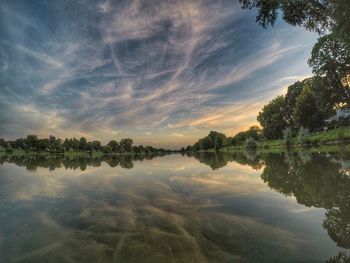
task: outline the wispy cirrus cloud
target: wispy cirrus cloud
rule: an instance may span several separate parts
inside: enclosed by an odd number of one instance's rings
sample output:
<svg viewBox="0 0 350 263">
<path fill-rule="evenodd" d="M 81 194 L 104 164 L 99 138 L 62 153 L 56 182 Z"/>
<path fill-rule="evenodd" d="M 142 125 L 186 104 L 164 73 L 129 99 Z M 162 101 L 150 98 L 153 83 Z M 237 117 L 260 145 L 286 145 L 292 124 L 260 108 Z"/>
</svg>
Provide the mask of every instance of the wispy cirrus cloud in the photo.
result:
<svg viewBox="0 0 350 263">
<path fill-rule="evenodd" d="M 27 133 L 54 134 L 61 136 L 84 136 L 104 141 L 125 136 L 133 137 L 136 142 L 148 142 L 163 146 L 192 142 L 212 128 L 232 133 L 255 123 L 255 116 L 261 106 L 285 86 L 295 80 L 294 76 L 303 76 L 311 74 L 305 62 L 315 36 L 300 29 L 280 24 L 266 32 L 254 23 L 254 14 L 240 9 L 238 3 L 227 0 L 209 1 L 139 1 L 73 1 L 67 0 L 50 3 L 40 3 L 29 0 L 17 5 L 10 1 L 1 5 L 0 42 L 0 107 L 7 110 L 0 113 L 1 126 L 0 135 L 12 138 L 23 136 Z M 28 107 L 29 111 L 25 111 L 23 107 Z"/>
</svg>

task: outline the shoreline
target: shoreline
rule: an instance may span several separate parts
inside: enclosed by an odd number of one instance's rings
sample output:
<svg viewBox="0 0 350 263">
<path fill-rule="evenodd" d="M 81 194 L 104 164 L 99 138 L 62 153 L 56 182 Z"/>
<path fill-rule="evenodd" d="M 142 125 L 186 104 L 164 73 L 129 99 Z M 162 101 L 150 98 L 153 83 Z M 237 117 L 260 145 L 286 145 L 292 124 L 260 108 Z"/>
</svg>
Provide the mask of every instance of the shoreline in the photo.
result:
<svg viewBox="0 0 350 263">
<path fill-rule="evenodd" d="M 13 149 L 13 151 L 9 152 L 4 149 L 0 149 L 0 155 L 15 156 L 55 156 L 53 155 L 71 158 L 74 157 L 91 157 L 93 158 L 105 156 L 116 156 L 137 155 L 142 155 L 146 156 L 155 155 L 160 155 L 177 153 L 179 152 L 163 152 L 141 153 L 134 152 L 112 153 L 103 153 L 102 151 L 88 152 L 81 151 L 65 152 L 60 152 L 38 151 L 28 151 L 16 149 Z"/>
</svg>

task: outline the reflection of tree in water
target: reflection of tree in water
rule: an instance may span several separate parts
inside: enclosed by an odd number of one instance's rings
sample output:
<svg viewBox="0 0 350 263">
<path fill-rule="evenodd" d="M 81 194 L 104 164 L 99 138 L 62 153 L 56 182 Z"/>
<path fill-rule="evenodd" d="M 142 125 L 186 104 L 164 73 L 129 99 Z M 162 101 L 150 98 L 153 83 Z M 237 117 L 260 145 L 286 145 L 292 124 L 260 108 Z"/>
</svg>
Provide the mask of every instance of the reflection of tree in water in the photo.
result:
<svg viewBox="0 0 350 263">
<path fill-rule="evenodd" d="M 11 155 L 0 155 L 0 164 L 3 164 L 4 162 L 13 163 L 17 165 L 22 167 L 26 167 L 27 170 L 34 171 L 39 167 L 47 168 L 50 170 L 63 167 L 67 169 L 81 169 L 83 172 L 88 166 L 97 167 L 101 166 L 101 162 L 105 162 L 111 166 L 109 167 L 115 167 L 120 166 L 121 168 L 130 169 L 134 167 L 134 161 L 143 161 L 144 159 L 149 160 L 155 157 L 165 155 L 161 154 L 162 155 L 151 153 L 153 154 L 131 154 L 109 155 L 99 156 L 101 157 L 87 156 L 66 157 L 63 155 L 25 155 L 21 156 Z"/>
<path fill-rule="evenodd" d="M 287 196 L 295 196 L 298 203 L 310 207 L 312 206 L 327 209 L 326 216 L 323 226 L 327 231 L 330 237 L 341 247 L 346 249 L 350 249 L 350 178 L 347 170 L 342 167 L 342 158 L 349 159 L 349 156 L 344 156 L 337 154 L 328 155 L 322 154 L 312 154 L 308 151 L 300 151 L 296 153 L 288 152 L 281 154 L 265 154 L 260 156 L 244 152 L 228 153 L 193 153 L 193 157 L 197 158 L 200 162 L 208 165 L 213 169 L 218 169 L 227 165 L 228 162 L 234 161 L 243 165 L 248 165 L 255 169 L 260 169 L 265 166 L 261 176 L 262 180 L 266 183 L 273 189 Z M 332 258 L 327 262 L 350 262 L 350 257 L 341 251 L 337 256 Z"/>
<path fill-rule="evenodd" d="M 329 209 L 326 213 L 326 218 L 323 223 L 323 227 L 327 230 L 330 237 L 336 242 L 338 246 L 349 249 L 350 247 L 350 210 L 347 208 L 341 207 L 343 208 L 335 208 Z"/>
<path fill-rule="evenodd" d="M 106 250 L 111 252 L 100 256 L 110 259 L 117 258 L 128 258 L 132 253 L 131 249 L 114 255 L 115 251 L 119 251 L 118 246 L 128 240 L 130 247 L 143 245 L 142 254 L 150 256 L 159 252 L 156 248 L 166 251 L 171 247 L 174 253 L 179 253 L 184 249 L 180 246 L 186 242 L 187 247 L 195 248 L 190 237 L 195 236 L 200 247 L 209 247 L 213 244 L 217 245 L 223 240 L 231 240 L 229 244 L 221 244 L 224 253 L 241 246 L 227 236 L 227 229 L 234 224 L 230 221 L 224 224 L 220 220 L 217 225 L 208 225 L 208 229 L 197 229 L 199 225 L 206 226 L 208 221 L 206 216 L 204 222 L 199 222 L 203 215 L 193 209 L 197 204 L 190 204 L 188 210 L 183 207 L 184 200 L 178 199 L 177 195 L 161 198 L 167 190 L 162 188 L 156 189 L 152 188 L 151 192 L 141 189 L 139 193 L 124 191 L 127 181 L 120 180 L 111 190 L 102 192 L 98 190 L 85 192 L 86 198 L 75 196 L 76 188 L 64 199 L 55 199 L 55 206 L 48 205 L 45 214 L 38 214 L 38 220 L 46 223 L 47 231 L 38 228 L 36 232 L 28 229 L 28 235 L 41 234 L 35 240 L 44 243 L 36 245 L 44 247 L 44 251 L 38 251 L 38 256 L 46 250 L 56 254 L 57 259 L 64 256 L 78 261 L 83 259 L 74 258 L 74 250 L 86 245 L 87 251 L 91 251 L 91 255 L 87 254 L 85 262 L 94 255 Z M 218 169 L 233 161 L 259 169 L 264 168 L 261 176 L 262 180 L 272 188 L 283 194 L 296 197 L 298 203 L 308 206 L 322 207 L 327 210 L 323 226 L 331 237 L 341 248 L 350 249 L 350 178 L 342 166 L 339 156 L 313 155 L 307 152 L 300 153 L 268 154 L 260 156 L 237 152 L 228 154 L 216 153 L 195 153 L 193 156 L 213 169 Z M 0 163 L 11 162 L 34 170 L 38 167 L 45 167 L 51 169 L 58 167 L 63 167 L 71 169 L 84 169 L 88 166 L 100 166 L 102 162 L 106 162 L 109 166 L 114 167 L 133 168 L 133 161 L 141 161 L 145 159 L 152 159 L 155 155 L 111 155 L 100 158 L 64 158 L 60 156 L 35 156 L 31 158 L 17 157 L 0 157 Z M 74 247 L 70 255 L 63 255 L 52 245 L 48 246 L 49 239 L 60 235 L 64 235 L 64 243 L 56 246 Z M 343 251 L 326 261 L 332 263 L 339 263 L 350 262 L 350 256 Z M 39 208 L 41 212 L 44 205 L 40 202 L 34 203 L 29 202 L 27 205 Z M 182 221 L 181 215 L 190 214 L 194 221 Z M 47 241 L 42 235 L 43 231 L 48 234 Z M 216 213 L 211 222 L 217 222 Z M 30 218 L 24 214 L 17 218 Z M 214 258 L 218 255 L 206 255 L 206 257 Z M 218 229 L 222 225 L 221 232 L 215 234 Z M 245 223 L 240 221 L 236 228 Z M 169 241 L 157 243 L 160 239 Z M 7 225 L 12 222 L 10 216 Z M 201 253 L 210 253 L 210 249 Z M 244 233 L 244 237 L 235 240 L 242 240 L 246 237 Z M 241 254 L 240 250 L 233 253 Z M 247 229 L 253 227 L 249 225 Z"/>
<path fill-rule="evenodd" d="M 298 203 L 310 207 L 321 207 L 327 209 L 323 226 L 327 231 L 330 237 L 341 247 L 346 249 L 350 249 L 350 178 L 342 168 L 339 162 L 332 161 L 324 155 L 319 154 L 315 155 L 295 154 L 288 153 L 283 155 L 279 154 L 271 154 L 265 157 L 265 168 L 261 176 L 262 180 L 275 190 L 286 195 L 294 195 Z M 330 259 L 330 262 L 347 262 L 344 258 L 350 259 L 342 254 Z"/>
<path fill-rule="evenodd" d="M 199 160 L 200 163 L 203 163 L 209 166 L 214 170 L 221 168 L 227 165 L 227 164 L 230 160 L 228 155 L 224 154 L 221 154 L 213 152 L 192 152 L 194 153 L 189 153 L 189 155 L 194 157 Z"/>
<path fill-rule="evenodd" d="M 4 177 L 0 187 L 0 192 L 9 185 L 22 187 L 31 191 L 42 187 L 43 195 L 33 193 L 23 199 L 5 199 L 0 216 L 0 225 L 6 226 L 2 233 L 4 237 L 4 259 L 9 262 L 163 262 L 275 262 L 288 252 L 288 245 L 276 246 L 290 242 L 290 236 L 260 221 L 250 220 L 245 216 L 233 214 L 226 209 L 221 209 L 222 205 L 227 207 L 229 200 L 223 203 L 214 200 L 211 193 L 196 193 L 191 186 L 179 181 L 169 184 L 169 180 L 162 175 L 148 176 L 117 176 L 105 174 L 96 168 L 97 172 L 84 176 L 36 176 L 36 174 L 22 173 L 29 176 L 13 174 Z M 56 184 L 65 186 L 55 190 L 55 186 L 47 187 L 51 179 Z M 110 156 L 109 160 L 119 164 L 120 159 Z M 273 251 L 273 253 L 258 253 L 254 251 Z"/>
<path fill-rule="evenodd" d="M 332 257 L 328 260 L 327 261 L 326 263 L 350 263 L 350 255 L 344 252 L 345 251 L 340 251 L 336 256 Z"/>
<path fill-rule="evenodd" d="M 39 165 L 39 167 L 48 168 L 49 170 L 53 170 L 56 168 L 61 167 L 62 161 L 62 156 L 58 155 L 49 155 L 51 156 L 45 155 L 39 155 L 23 156 L 1 155 L 0 156 L 0 163 L 2 164 L 6 162 L 15 164 L 18 166 L 22 166 L 26 167 L 26 169 L 30 171 L 35 171 Z"/>
<path fill-rule="evenodd" d="M 213 152 L 192 152 L 194 153 L 190 153 L 187 155 L 195 157 L 200 162 L 205 164 L 209 166 L 214 170 L 224 167 L 230 162 L 234 161 L 241 164 L 245 165 L 249 165 L 255 169 L 257 169 L 257 170 L 261 168 L 263 163 L 261 161 L 256 153 L 242 152 L 229 153 Z"/>
</svg>

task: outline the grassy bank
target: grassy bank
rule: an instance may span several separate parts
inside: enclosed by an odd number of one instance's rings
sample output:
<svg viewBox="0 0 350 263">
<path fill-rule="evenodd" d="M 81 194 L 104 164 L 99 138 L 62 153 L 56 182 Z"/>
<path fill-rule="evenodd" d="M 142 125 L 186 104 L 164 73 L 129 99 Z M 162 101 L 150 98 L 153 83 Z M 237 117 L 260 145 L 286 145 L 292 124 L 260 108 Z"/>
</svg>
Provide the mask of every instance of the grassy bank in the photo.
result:
<svg viewBox="0 0 350 263">
<path fill-rule="evenodd" d="M 325 132 L 313 133 L 307 137 L 308 143 L 307 145 L 302 145 L 296 137 L 292 138 L 291 143 L 291 148 L 303 148 L 308 147 L 327 148 L 337 148 L 341 147 L 350 150 L 350 127 L 341 127 Z M 282 140 L 262 140 L 258 142 L 258 151 L 278 151 L 282 150 L 286 148 L 286 143 Z M 244 145 L 239 145 L 237 146 L 228 146 L 224 147 L 219 150 L 221 152 L 229 152 L 240 151 L 244 150 Z"/>
</svg>

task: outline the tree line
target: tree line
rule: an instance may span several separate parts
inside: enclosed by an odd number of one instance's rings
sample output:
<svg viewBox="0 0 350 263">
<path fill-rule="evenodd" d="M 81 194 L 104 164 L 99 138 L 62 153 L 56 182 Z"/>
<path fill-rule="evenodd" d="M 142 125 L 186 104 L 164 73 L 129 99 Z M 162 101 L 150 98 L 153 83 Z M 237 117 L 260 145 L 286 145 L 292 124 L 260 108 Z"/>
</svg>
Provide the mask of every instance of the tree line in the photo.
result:
<svg viewBox="0 0 350 263">
<path fill-rule="evenodd" d="M 350 6 L 349 0 L 250 0 L 239 0 L 243 9 L 257 9 L 258 13 L 256 18 L 256 22 L 265 28 L 274 25 L 279 13 L 283 13 L 283 20 L 291 25 L 304 27 L 306 29 L 318 33 L 319 37 L 312 50 L 308 63 L 315 75 L 312 85 L 314 87 L 304 91 L 304 100 L 312 100 L 312 96 L 318 92 L 322 92 L 316 100 L 322 100 L 324 109 L 321 110 L 325 112 L 335 107 L 340 107 L 345 104 L 349 106 L 350 100 Z"/>
<path fill-rule="evenodd" d="M 243 9 L 257 9 L 258 13 L 255 21 L 265 28 L 273 26 L 280 12 L 283 20 L 292 26 L 301 26 L 308 30 L 318 33 L 319 37 L 312 50 L 308 63 L 314 73 L 314 77 L 299 81 L 289 86 L 286 96 L 278 96 L 263 107 L 257 118 L 263 130 L 264 136 L 268 139 L 280 139 L 284 135 L 293 135 L 300 129 L 306 128 L 310 131 L 314 131 L 324 126 L 324 120 L 334 114 L 335 109 L 350 106 L 350 2 L 346 0 L 330 0 L 326 1 L 302 0 L 239 0 Z"/>
<path fill-rule="evenodd" d="M 340 94 L 330 92 L 327 86 L 324 85 L 323 78 L 317 76 L 294 83 L 288 87 L 286 95 L 279 95 L 262 108 L 257 117 L 258 121 L 262 127 L 264 136 L 268 139 L 281 139 L 285 130 L 290 129 L 291 133 L 295 134 L 301 129 L 305 128 L 312 132 L 322 129 L 325 125 L 325 120 L 334 114 L 336 109 L 345 105 L 350 105 L 345 100 L 345 98 L 336 99 L 335 97 Z"/>
<path fill-rule="evenodd" d="M 243 144 L 250 138 L 258 141 L 259 140 L 264 138 L 263 133 L 261 128 L 257 126 L 251 126 L 247 131 L 243 131 L 236 134 L 234 136 L 228 137 L 224 134 L 216 131 L 211 131 L 207 136 L 203 138 L 198 140 L 195 144 L 182 149 L 182 151 L 205 151 L 211 149 L 217 150 L 223 147 L 228 146 L 238 146 Z"/>
<path fill-rule="evenodd" d="M 76 152 L 102 152 L 106 154 L 117 153 L 140 153 L 170 152 L 170 150 L 159 148 L 155 148 L 151 146 L 135 145 L 134 146 L 132 138 L 124 138 L 119 141 L 113 140 L 109 141 L 106 145 L 102 145 L 100 141 L 88 141 L 83 136 L 79 139 L 75 138 L 67 138 L 63 140 L 54 136 L 50 136 L 47 138 L 39 139 L 37 135 L 29 135 L 25 138 L 20 138 L 13 141 L 6 141 L 2 138 L 0 138 L 0 148 L 5 149 L 8 153 L 16 149 L 33 152 L 49 152 L 53 153 Z"/>
<path fill-rule="evenodd" d="M 286 94 L 277 96 L 261 109 L 257 117 L 261 128 L 254 126 L 247 131 L 241 132 L 232 137 L 227 137 L 221 133 L 211 131 L 209 135 L 183 150 L 194 151 L 212 149 L 217 149 L 224 146 L 241 144 L 249 138 L 256 140 L 264 139 L 275 139 L 290 138 L 298 134 L 301 136 L 323 128 L 326 119 L 334 114 L 336 109 L 349 107 L 350 101 L 350 1 L 344 0 L 312 1 L 308 0 L 289 1 L 283 0 L 239 0 L 243 9 L 254 9 L 258 11 L 256 22 L 264 28 L 274 25 L 280 12 L 284 21 L 294 26 L 300 26 L 319 34 L 319 38 L 313 47 L 308 64 L 312 69 L 314 76 L 295 83 L 289 86 Z"/>
<path fill-rule="evenodd" d="M 335 113 L 335 109 L 349 105 L 345 100 L 346 97 L 337 97 L 338 93 L 333 94 L 323 82 L 324 77 L 315 76 L 302 81 L 298 81 L 288 87 L 286 95 L 278 95 L 262 108 L 257 117 L 260 126 L 251 126 L 248 130 L 240 132 L 231 137 L 227 137 L 223 133 L 212 131 L 205 137 L 199 140 L 193 145 L 183 150 L 192 151 L 196 151 L 213 149 L 217 150 L 222 147 L 229 146 L 238 146 L 244 144 L 250 138 L 256 141 L 263 140 L 267 140 L 282 139 L 289 140 L 294 136 L 306 137 L 311 132 L 322 130 L 325 126 L 325 120 Z M 344 121 L 337 124 L 340 125 L 349 125 L 349 121 Z M 345 88 L 350 90 L 350 86 Z"/>
</svg>

